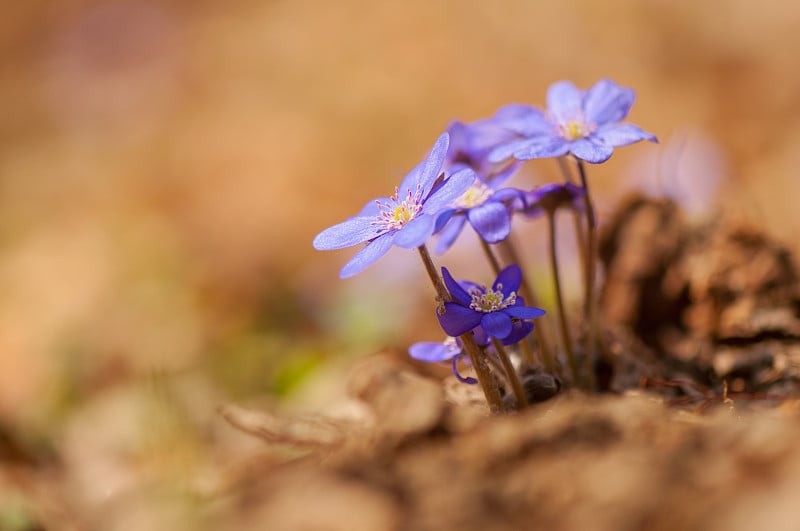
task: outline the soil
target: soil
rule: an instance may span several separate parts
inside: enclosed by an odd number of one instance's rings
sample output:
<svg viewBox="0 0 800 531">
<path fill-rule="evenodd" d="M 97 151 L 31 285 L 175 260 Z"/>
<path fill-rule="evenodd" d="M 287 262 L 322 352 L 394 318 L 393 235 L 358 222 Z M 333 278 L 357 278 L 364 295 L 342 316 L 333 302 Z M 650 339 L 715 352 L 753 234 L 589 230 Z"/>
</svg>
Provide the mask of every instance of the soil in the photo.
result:
<svg viewBox="0 0 800 531">
<path fill-rule="evenodd" d="M 595 367 L 601 390 L 590 394 L 555 384 L 553 378 L 537 370 L 527 376 L 528 387 L 537 403 L 518 413 L 490 415 L 478 388 L 424 374 L 401 353 L 377 353 L 352 368 L 348 383 L 347 416 L 301 418 L 230 406 L 219 412 L 232 426 L 263 441 L 264 452 L 228 473 L 226 484 L 217 486 L 206 500 L 209 507 L 226 506 L 214 529 L 329 530 L 476 530 L 525 529 L 562 530 L 800 530 L 800 451 L 800 293 L 797 270 L 787 249 L 758 231 L 720 218 L 702 225 L 691 225 L 672 202 L 632 197 L 620 207 L 601 238 L 600 253 L 606 272 L 601 302 L 604 350 Z M 47 480 L 48 466 L 37 466 L 39 499 L 54 506 L 49 521 L 58 521 L 58 488 Z M 32 464 L 7 441 L 1 458 L 25 473 Z"/>
<path fill-rule="evenodd" d="M 633 196 L 620 207 L 601 239 L 601 255 L 606 274 L 601 306 L 605 320 L 604 352 L 596 367 L 602 391 L 591 395 L 568 389 L 519 413 L 490 416 L 476 388 L 425 377 L 395 354 L 376 355 L 354 368 L 349 387 L 350 395 L 368 408 L 358 420 L 285 419 L 230 408 L 224 413 L 233 424 L 270 442 L 304 449 L 304 455 L 285 462 L 264 464 L 241 481 L 244 521 L 271 529 L 414 530 L 462 529 L 631 530 L 707 530 L 800 529 L 800 515 L 795 501 L 800 495 L 800 399 L 800 294 L 797 271 L 786 249 L 759 231 L 723 219 L 692 226 L 673 203 Z"/>
</svg>

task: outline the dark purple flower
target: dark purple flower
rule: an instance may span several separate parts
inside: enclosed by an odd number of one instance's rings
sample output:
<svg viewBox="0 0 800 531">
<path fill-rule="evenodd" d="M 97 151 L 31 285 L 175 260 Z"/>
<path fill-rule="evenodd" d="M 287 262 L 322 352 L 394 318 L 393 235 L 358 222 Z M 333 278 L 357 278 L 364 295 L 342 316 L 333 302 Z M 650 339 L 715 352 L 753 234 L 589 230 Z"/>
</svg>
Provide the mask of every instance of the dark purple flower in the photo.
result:
<svg viewBox="0 0 800 531">
<path fill-rule="evenodd" d="M 438 316 L 441 327 L 450 336 L 459 336 L 478 327 L 489 336 L 504 340 L 519 334 L 520 328 L 515 332 L 514 321 L 537 318 L 545 314 L 544 310 L 538 308 L 525 306 L 523 298 L 517 295 L 522 276 L 519 266 L 513 264 L 500 271 L 491 289 L 468 282 L 457 283 L 446 268 L 441 268 L 445 284 L 453 298 L 453 302 L 445 302 L 443 311 Z M 523 336 L 515 339 L 519 340 L 532 330 L 532 325 Z"/>
<path fill-rule="evenodd" d="M 601 163 L 610 158 L 615 147 L 625 146 L 643 140 L 657 142 L 657 138 L 632 124 L 620 123 L 628 114 L 636 96 L 632 89 L 619 86 L 611 80 L 603 79 L 586 91 L 581 91 L 570 82 L 560 81 L 550 86 L 547 95 L 547 112 L 528 107 L 527 111 L 520 110 L 514 123 L 508 121 L 505 125 L 526 138 L 508 143 L 493 150 L 489 157 L 491 162 L 499 162 L 511 157 L 521 160 L 562 156 L 570 153 L 576 157 L 590 163 Z"/>
<path fill-rule="evenodd" d="M 340 278 L 350 277 L 360 272 L 373 263 L 390 249 L 392 245 L 410 249 L 421 246 L 434 231 L 437 216 L 455 199 L 462 195 L 474 182 L 476 176 L 472 170 L 459 171 L 447 178 L 440 178 L 449 143 L 449 135 L 445 132 L 437 140 L 429 156 L 407 175 L 391 197 L 379 198 L 367 204 L 358 215 L 323 231 L 314 238 L 313 245 L 317 250 L 331 250 L 349 247 L 363 243 L 368 243 L 341 269 Z"/>
<path fill-rule="evenodd" d="M 564 184 L 548 184 L 540 186 L 524 194 L 524 206 L 520 211 L 525 215 L 529 217 L 537 217 L 544 213 L 553 214 L 557 209 L 566 207 L 581 210 L 583 207 L 583 198 L 585 194 L 585 189 L 572 183 L 566 183 Z"/>
</svg>

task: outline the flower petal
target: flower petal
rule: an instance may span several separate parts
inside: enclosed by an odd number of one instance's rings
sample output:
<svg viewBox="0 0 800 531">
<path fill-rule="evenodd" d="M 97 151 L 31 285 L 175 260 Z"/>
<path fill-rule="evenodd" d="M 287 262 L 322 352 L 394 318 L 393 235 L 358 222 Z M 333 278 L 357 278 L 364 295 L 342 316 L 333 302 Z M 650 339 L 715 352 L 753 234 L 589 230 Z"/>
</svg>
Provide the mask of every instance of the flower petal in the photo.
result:
<svg viewBox="0 0 800 531">
<path fill-rule="evenodd" d="M 466 222 L 466 217 L 463 215 L 458 215 L 451 218 L 441 231 L 439 234 L 434 250 L 437 254 L 441 254 L 450 248 L 460 234 Z"/>
<path fill-rule="evenodd" d="M 560 136 L 558 137 L 550 137 L 539 139 L 536 143 L 532 142 L 527 146 L 514 151 L 513 156 L 519 160 L 530 160 L 540 158 L 547 158 L 563 156 L 570 150 L 570 142 Z"/>
<path fill-rule="evenodd" d="M 510 316 L 520 319 L 532 319 L 540 317 L 546 314 L 545 310 L 539 308 L 520 305 L 510 306 L 502 310 L 504 312 Z"/>
<path fill-rule="evenodd" d="M 416 191 L 417 186 L 420 182 L 420 177 L 422 169 L 426 161 L 422 161 L 406 174 L 398 188 L 398 196 L 404 197 L 410 189 L 413 195 Z"/>
<path fill-rule="evenodd" d="M 473 184 L 478 177 L 476 173 L 472 170 L 467 168 L 455 173 L 445 180 L 424 202 L 422 207 L 425 214 L 435 215 L 447 207 L 456 199 L 465 193 Z"/>
<path fill-rule="evenodd" d="M 339 276 L 343 279 L 353 276 L 362 271 L 375 262 L 391 248 L 394 239 L 395 233 L 389 232 L 371 241 L 357 253 L 351 259 L 342 269 Z"/>
<path fill-rule="evenodd" d="M 593 142 L 587 138 L 583 138 L 570 143 L 569 147 L 569 151 L 576 157 L 590 163 L 596 164 L 604 162 L 610 158 L 613 153 L 613 147 L 608 145 L 603 145 Z"/>
<path fill-rule="evenodd" d="M 610 146 L 615 147 L 619 147 L 629 145 L 643 140 L 647 140 L 657 143 L 657 138 L 653 135 L 632 124 L 614 124 L 599 129 L 594 133 L 593 137 Z"/>
<path fill-rule="evenodd" d="M 446 267 L 442 267 L 442 276 L 446 287 L 455 300 L 468 307 L 472 300 L 472 297 L 467 292 L 452 276 Z"/>
<path fill-rule="evenodd" d="M 534 324 L 528 321 L 514 320 L 512 323 L 512 332 L 500 342 L 505 345 L 510 345 L 516 343 L 524 338 L 532 332 L 534 328 Z"/>
<path fill-rule="evenodd" d="M 445 333 L 451 336 L 456 337 L 468 332 L 480 324 L 482 314 L 453 302 L 444 303 L 444 309 L 443 313 L 437 315 L 441 327 Z"/>
<path fill-rule="evenodd" d="M 514 153 L 531 145 L 537 145 L 548 142 L 548 138 L 541 139 L 543 138 L 538 138 L 516 140 L 508 143 L 502 144 L 491 151 L 486 159 L 491 163 L 499 163 L 510 159 L 514 154 Z"/>
<path fill-rule="evenodd" d="M 422 214 L 408 222 L 401 228 L 397 230 L 394 244 L 401 248 L 412 249 L 421 246 L 432 235 L 435 225 L 435 217 L 430 215 Z"/>
<path fill-rule="evenodd" d="M 421 361 L 430 362 L 437 362 L 449 360 L 458 354 L 458 349 L 451 349 L 441 342 L 420 342 L 412 345 L 409 349 L 409 355 L 413 358 Z"/>
<path fill-rule="evenodd" d="M 511 222 L 510 215 L 506 206 L 499 202 L 495 201 L 491 201 L 467 210 L 467 217 L 470 223 L 482 239 L 488 243 L 496 243 L 507 238 L 510 232 L 511 226 Z"/>
<path fill-rule="evenodd" d="M 478 383 L 478 380 L 472 377 L 464 377 L 460 375 L 457 368 L 457 364 L 461 356 L 454 356 L 452 362 L 452 368 L 454 376 L 461 382 L 467 384 L 473 385 Z"/>
<path fill-rule="evenodd" d="M 494 290 L 498 290 L 498 285 L 502 284 L 502 293 L 507 297 L 512 291 L 515 292 L 519 290 L 522 278 L 522 273 L 520 267 L 516 264 L 510 264 L 499 273 L 493 285 Z"/>
<path fill-rule="evenodd" d="M 610 123 L 618 122 L 627 116 L 635 99 L 635 93 L 632 89 L 623 87 L 608 79 L 602 79 L 586 92 L 584 103 L 584 117 L 590 122 L 600 126 Z"/>
<path fill-rule="evenodd" d="M 419 182 L 423 188 L 423 195 L 429 192 L 440 173 L 448 151 L 449 143 L 449 134 L 445 132 L 438 138 L 431 151 L 424 161 L 419 174 Z"/>
<path fill-rule="evenodd" d="M 521 136 L 528 137 L 546 134 L 552 130 L 552 125 L 547 121 L 543 111 L 528 105 L 518 104 L 511 104 L 503 107 L 496 112 L 494 117 L 499 125 Z"/>
<path fill-rule="evenodd" d="M 318 250 L 331 250 L 340 249 L 356 245 L 375 238 L 380 235 L 380 229 L 377 229 L 373 224 L 376 218 L 371 216 L 357 216 L 347 220 L 324 230 L 315 237 L 312 243 L 313 247 Z"/>
<path fill-rule="evenodd" d="M 505 338 L 511 334 L 512 330 L 512 321 L 510 317 L 502 312 L 493 312 L 489 313 L 484 313 L 480 321 L 481 326 L 488 335 L 500 339 Z"/>
<path fill-rule="evenodd" d="M 579 118 L 582 110 L 583 93 L 572 83 L 568 81 L 559 81 L 550 86 L 547 93 L 547 110 L 552 119 L 558 123 L 562 123 Z"/>
</svg>

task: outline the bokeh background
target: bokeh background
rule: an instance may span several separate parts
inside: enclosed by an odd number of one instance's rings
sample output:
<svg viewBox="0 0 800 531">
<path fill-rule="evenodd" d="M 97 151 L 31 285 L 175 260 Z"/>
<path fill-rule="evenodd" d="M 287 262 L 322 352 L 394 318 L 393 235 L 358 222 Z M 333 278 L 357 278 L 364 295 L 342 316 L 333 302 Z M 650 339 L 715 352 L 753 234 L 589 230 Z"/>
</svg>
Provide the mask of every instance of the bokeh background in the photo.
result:
<svg viewBox="0 0 800 531">
<path fill-rule="evenodd" d="M 739 219 L 762 227 L 797 250 L 800 144 L 799 5 L 795 2 L 621 0 L 610 4 L 587 0 L 481 2 L 469 0 L 382 2 L 302 0 L 230 1 L 37 0 L 6 5 L 0 23 L 0 426 L 16 449 L 59 461 L 63 496 L 74 520 L 109 529 L 201 528 L 211 510 L 218 526 L 233 508 L 197 502 L 218 486 L 222 472 L 261 448 L 220 421 L 215 407 L 230 401 L 320 410 L 338 394 L 349 364 L 366 353 L 438 337 L 430 316 L 432 294 L 413 253 L 395 250 L 363 275 L 341 282 L 337 272 L 353 251 L 319 253 L 310 248 L 314 234 L 356 212 L 370 198 L 386 194 L 423 156 L 451 119 L 476 120 L 511 102 L 542 104 L 548 84 L 566 78 L 585 88 L 605 76 L 638 91 L 631 120 L 659 136 L 661 144 L 622 148 L 605 166 L 591 169 L 601 215 L 634 188 L 677 197 L 694 217 L 709 217 L 723 209 Z M 0 483 L 0 527 L 24 524 L 48 514 L 35 490 L 4 478 Z M 531 163 L 513 184 L 527 186 L 559 178 L 554 162 Z M 475 261 L 468 241 L 441 259 L 471 272 Z M 538 246 L 535 234 L 529 252 L 535 269 Z"/>
</svg>

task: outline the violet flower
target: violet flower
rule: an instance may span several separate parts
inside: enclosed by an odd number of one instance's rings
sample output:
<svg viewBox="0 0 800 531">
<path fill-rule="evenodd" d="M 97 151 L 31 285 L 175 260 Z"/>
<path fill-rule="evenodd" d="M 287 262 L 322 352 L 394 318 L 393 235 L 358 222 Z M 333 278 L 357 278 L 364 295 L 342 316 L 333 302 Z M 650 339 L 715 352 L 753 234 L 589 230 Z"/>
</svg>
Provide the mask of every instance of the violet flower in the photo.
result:
<svg viewBox="0 0 800 531">
<path fill-rule="evenodd" d="M 543 309 L 525 306 L 523 298 L 517 295 L 522 278 L 521 270 L 515 263 L 508 266 L 499 273 L 491 288 L 487 288 L 470 282 L 456 282 L 446 268 L 442 268 L 444 282 L 454 301 L 444 303 L 442 312 L 438 316 L 441 327 L 450 336 L 458 336 L 480 327 L 481 332 L 501 340 L 507 345 L 518 341 L 533 330 L 533 326 L 521 328 L 517 326 L 515 331 L 514 321 L 538 318 L 546 313 Z"/>
<path fill-rule="evenodd" d="M 521 112 L 524 117 L 528 109 L 524 106 L 510 105 L 500 109 L 494 116 L 469 123 L 455 121 L 450 124 L 447 130 L 451 138 L 450 148 L 445 166 L 454 170 L 461 169 L 467 167 L 473 169 L 483 182 L 492 183 L 495 188 L 510 178 L 520 166 L 520 162 L 510 159 L 499 162 L 489 162 L 488 155 L 497 147 L 518 139 L 524 136 L 514 130 L 513 125 L 519 121 Z M 507 126 L 507 122 L 512 126 Z"/>
<path fill-rule="evenodd" d="M 454 375 L 459 381 L 469 384 L 477 384 L 478 380 L 471 377 L 463 377 L 458 371 L 457 365 L 460 360 L 466 358 L 468 362 L 469 360 L 459 338 L 449 336 L 442 342 L 422 342 L 416 343 L 409 348 L 409 355 L 416 360 L 427 362 L 441 362 L 452 360 L 452 370 Z"/>
<path fill-rule="evenodd" d="M 459 197 L 454 200 L 439 216 L 437 221 L 436 232 L 440 235 L 435 247 L 436 253 L 442 253 L 449 249 L 460 234 L 467 221 L 486 243 L 496 243 L 504 240 L 509 236 L 511 228 L 511 213 L 515 207 L 523 202 L 523 191 L 511 188 L 495 190 L 497 179 L 486 183 L 476 178 L 472 185 Z"/>
<path fill-rule="evenodd" d="M 525 216 L 534 218 L 546 213 L 551 215 L 560 208 L 571 208 L 580 211 L 583 209 L 583 198 L 585 194 L 585 189 L 570 182 L 562 184 L 546 184 L 524 193 L 524 207 L 520 210 Z"/>
<path fill-rule="evenodd" d="M 412 249 L 423 245 L 433 232 L 437 216 L 455 199 L 462 195 L 475 181 L 474 171 L 466 169 L 457 172 L 449 177 L 442 177 L 441 170 L 448 150 L 449 135 L 445 133 L 439 137 L 427 158 L 411 171 L 407 175 L 391 197 L 379 198 L 367 204 L 358 215 L 323 231 L 314 238 L 313 247 L 319 250 L 332 250 L 354 246 L 363 243 L 367 244 L 340 270 L 340 278 L 347 278 L 362 271 L 381 257 L 394 245 L 403 248 Z"/>
<path fill-rule="evenodd" d="M 636 96 L 632 89 L 619 86 L 609 79 L 602 79 L 587 91 L 581 91 L 568 81 L 557 82 L 550 86 L 547 93 L 547 112 L 532 108 L 527 108 L 527 113 L 520 109 L 518 119 L 505 125 L 526 138 L 508 143 L 495 149 L 489 156 L 490 162 L 499 162 L 511 157 L 520 160 L 563 156 L 569 153 L 589 163 L 601 163 L 610 158 L 615 148 L 646 140 L 657 143 L 657 137 L 632 124 L 620 123 L 628 114 Z"/>
</svg>

